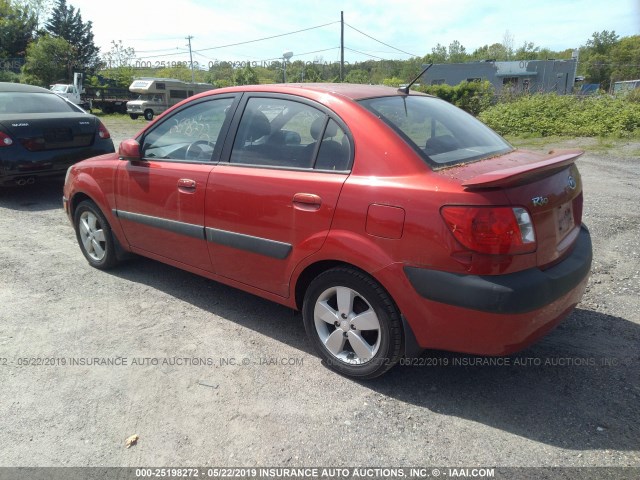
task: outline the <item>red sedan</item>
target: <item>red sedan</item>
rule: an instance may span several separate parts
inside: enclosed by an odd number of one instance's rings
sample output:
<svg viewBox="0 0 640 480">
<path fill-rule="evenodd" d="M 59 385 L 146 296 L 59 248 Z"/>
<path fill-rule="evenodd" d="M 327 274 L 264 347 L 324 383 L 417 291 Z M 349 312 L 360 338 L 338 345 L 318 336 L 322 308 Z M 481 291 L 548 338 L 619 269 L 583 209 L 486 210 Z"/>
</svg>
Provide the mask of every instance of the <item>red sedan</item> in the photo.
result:
<svg viewBox="0 0 640 480">
<path fill-rule="evenodd" d="M 218 281 L 302 311 L 305 328 L 320 357 L 333 369 L 351 377 L 372 378 L 385 372 L 405 356 L 430 348 L 486 355 L 506 355 L 526 347 L 558 324 L 579 303 L 588 279 L 592 255 L 589 231 L 582 225 L 582 184 L 575 162 L 582 151 L 561 151 L 542 154 L 517 150 L 476 119 L 445 102 L 431 96 L 384 87 L 340 84 L 246 86 L 220 89 L 189 98 L 160 116 L 134 138 L 121 143 L 119 152 L 80 162 L 69 169 L 64 189 L 64 207 L 73 224 L 82 253 L 94 268 L 112 268 L 125 252 L 133 252 Z"/>
</svg>

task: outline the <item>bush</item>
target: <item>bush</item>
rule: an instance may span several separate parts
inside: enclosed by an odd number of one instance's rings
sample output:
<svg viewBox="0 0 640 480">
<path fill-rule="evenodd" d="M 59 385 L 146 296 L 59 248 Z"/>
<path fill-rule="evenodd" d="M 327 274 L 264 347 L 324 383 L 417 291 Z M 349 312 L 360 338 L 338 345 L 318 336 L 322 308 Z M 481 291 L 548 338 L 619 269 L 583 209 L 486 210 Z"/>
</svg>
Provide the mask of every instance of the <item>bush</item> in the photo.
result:
<svg viewBox="0 0 640 480">
<path fill-rule="evenodd" d="M 436 96 L 463 109 L 469 113 L 476 116 L 489 107 L 492 103 L 494 95 L 494 89 L 490 82 L 486 81 L 478 82 L 468 82 L 464 81 L 456 86 L 452 86 L 445 84 L 417 87 L 417 90 L 426 93 Z"/>
<path fill-rule="evenodd" d="M 500 103 L 485 110 L 478 116 L 481 120 L 502 135 L 534 136 L 616 136 L 621 137 L 640 134 L 640 105 L 626 98 L 605 96 L 588 97 L 561 96 L 554 94 L 538 94 L 521 97 L 507 103 Z"/>
</svg>

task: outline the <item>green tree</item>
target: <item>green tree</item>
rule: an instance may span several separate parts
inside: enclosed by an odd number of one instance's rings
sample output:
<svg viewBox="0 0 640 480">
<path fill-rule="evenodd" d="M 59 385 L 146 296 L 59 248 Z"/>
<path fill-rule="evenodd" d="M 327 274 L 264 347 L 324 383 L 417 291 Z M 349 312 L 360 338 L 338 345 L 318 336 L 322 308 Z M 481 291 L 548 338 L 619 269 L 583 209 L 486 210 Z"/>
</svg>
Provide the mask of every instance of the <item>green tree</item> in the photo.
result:
<svg viewBox="0 0 640 480">
<path fill-rule="evenodd" d="M 458 41 L 454 40 L 448 47 L 448 61 L 451 63 L 464 63 L 469 59 L 464 46 Z"/>
<path fill-rule="evenodd" d="M 259 83 L 258 77 L 255 71 L 251 66 L 247 64 L 244 68 L 237 69 L 234 74 L 234 83 L 237 85 L 251 85 Z"/>
<path fill-rule="evenodd" d="M 209 68 L 209 75 L 206 81 L 218 87 L 230 86 L 234 85 L 234 72 L 233 65 L 229 62 L 216 62 Z"/>
<path fill-rule="evenodd" d="M 538 59 L 538 54 L 540 50 L 540 47 L 536 47 L 534 43 L 525 41 L 522 46 L 518 48 L 515 52 L 515 60 L 533 60 Z"/>
<path fill-rule="evenodd" d="M 398 87 L 403 83 L 404 83 L 402 79 L 397 77 L 393 77 L 389 78 L 385 78 L 382 82 L 383 85 L 393 87 Z"/>
<path fill-rule="evenodd" d="M 361 69 L 353 69 L 346 75 L 344 80 L 346 83 L 367 84 L 370 82 L 370 77 L 369 73 L 365 70 Z"/>
<path fill-rule="evenodd" d="M 442 63 L 446 63 L 448 60 L 448 55 L 446 47 L 438 43 L 436 46 L 432 48 L 432 52 L 430 56 L 430 62 L 428 63 L 433 63 L 437 64 Z"/>
<path fill-rule="evenodd" d="M 613 31 L 609 31 L 605 30 L 601 32 L 594 32 L 591 37 L 586 43 L 586 48 L 590 50 L 593 54 L 608 54 L 614 45 L 616 45 L 620 37 Z"/>
<path fill-rule="evenodd" d="M 25 7 L 12 2 L 9 0 L 0 0 L 0 58 L 24 58 L 26 52 L 27 46 L 33 39 L 37 21 L 32 11 Z"/>
<path fill-rule="evenodd" d="M 115 80 L 118 86 L 122 88 L 128 88 L 132 82 L 135 74 L 134 68 L 131 64 L 131 60 L 135 58 L 135 50 L 131 47 L 125 47 L 121 40 L 111 42 L 112 45 L 110 51 L 103 55 L 103 64 L 108 69 L 103 72 L 103 76 Z"/>
<path fill-rule="evenodd" d="M 52 11 L 51 17 L 44 27 L 51 36 L 63 38 L 74 47 L 76 52 L 74 61 L 76 70 L 92 72 L 96 70 L 100 64 L 99 53 L 99 48 L 95 46 L 91 20 L 83 23 L 81 13 L 71 5 L 67 5 L 66 0 L 58 0 Z"/>
<path fill-rule="evenodd" d="M 622 38 L 616 45 L 611 48 L 610 55 L 612 66 L 611 80 L 614 81 L 640 79 L 640 35 L 636 35 Z"/>
<path fill-rule="evenodd" d="M 615 31 L 609 31 L 605 30 L 601 32 L 594 32 L 592 36 L 580 50 L 580 61 L 579 68 L 580 73 L 586 76 L 588 83 L 599 83 L 602 89 L 608 90 L 610 85 L 611 76 L 613 71 L 611 59 L 610 55 L 613 48 L 618 42 L 619 38 Z"/>
<path fill-rule="evenodd" d="M 25 82 L 46 87 L 59 81 L 68 81 L 72 76 L 72 70 L 77 53 L 74 47 L 62 38 L 45 35 L 36 41 L 29 44 L 27 48 L 26 62 L 22 69 Z"/>
</svg>

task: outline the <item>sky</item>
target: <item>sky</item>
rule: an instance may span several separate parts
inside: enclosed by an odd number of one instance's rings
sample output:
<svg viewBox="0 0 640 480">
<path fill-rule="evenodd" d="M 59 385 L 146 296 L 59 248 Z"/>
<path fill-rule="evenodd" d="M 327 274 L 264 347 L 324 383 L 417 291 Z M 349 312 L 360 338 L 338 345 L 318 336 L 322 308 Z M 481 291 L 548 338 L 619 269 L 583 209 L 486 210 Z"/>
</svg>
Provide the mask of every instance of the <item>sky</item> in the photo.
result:
<svg viewBox="0 0 640 480">
<path fill-rule="evenodd" d="M 516 49 L 526 41 L 557 51 L 583 46 L 595 31 L 614 30 L 620 36 L 640 35 L 640 0 L 583 0 L 579 1 L 547 0 L 410 0 L 402 2 L 394 0 L 278 0 L 253 1 L 245 0 L 181 0 L 157 2 L 122 0 L 111 0 L 105 3 L 92 0 L 66 0 L 68 4 L 80 10 L 84 22 L 93 21 L 94 41 L 103 53 L 109 52 L 112 41 L 122 41 L 123 46 L 134 48 L 138 62 L 151 62 L 153 67 L 162 62 L 189 61 L 188 36 L 192 36 L 193 61 L 202 67 L 217 61 L 248 62 L 274 61 L 281 58 L 284 52 L 293 52 L 292 60 L 336 62 L 340 57 L 340 13 L 344 11 L 345 31 L 345 61 L 353 63 L 370 59 L 404 59 L 428 54 L 438 43 L 447 46 L 456 39 L 470 52 L 486 44 L 501 43 L 508 32 Z M 239 45 L 234 44 L 265 38 L 275 38 Z"/>
</svg>

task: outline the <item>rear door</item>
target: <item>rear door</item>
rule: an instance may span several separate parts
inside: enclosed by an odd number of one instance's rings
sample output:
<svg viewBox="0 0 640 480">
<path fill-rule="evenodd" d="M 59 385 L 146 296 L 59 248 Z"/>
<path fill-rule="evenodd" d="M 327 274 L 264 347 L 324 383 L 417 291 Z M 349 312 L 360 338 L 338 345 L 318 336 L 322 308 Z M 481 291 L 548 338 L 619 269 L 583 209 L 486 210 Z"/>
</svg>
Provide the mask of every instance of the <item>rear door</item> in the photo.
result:
<svg viewBox="0 0 640 480">
<path fill-rule="evenodd" d="M 163 120 L 144 134 L 140 141 L 141 145 L 142 161 L 123 162 L 117 172 L 116 211 L 129 244 L 144 253 L 149 253 L 204 270 L 212 271 L 204 231 L 204 210 L 207 180 L 220 154 L 222 139 L 229 124 L 236 100 L 235 95 L 218 98 L 203 100 L 189 104 Z"/>
<path fill-rule="evenodd" d="M 255 96 L 246 99 L 241 119 L 233 121 L 238 126 L 235 140 L 226 147 L 227 162 L 221 162 L 210 177 L 206 199 L 205 225 L 210 255 L 216 273 L 235 280 L 286 297 L 292 269 L 304 258 L 320 249 L 329 231 L 340 191 L 349 173 L 352 156 L 351 143 L 344 124 L 322 107 L 286 96 L 269 95 Z"/>
</svg>

